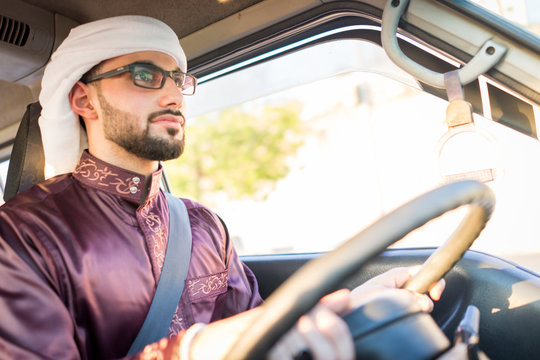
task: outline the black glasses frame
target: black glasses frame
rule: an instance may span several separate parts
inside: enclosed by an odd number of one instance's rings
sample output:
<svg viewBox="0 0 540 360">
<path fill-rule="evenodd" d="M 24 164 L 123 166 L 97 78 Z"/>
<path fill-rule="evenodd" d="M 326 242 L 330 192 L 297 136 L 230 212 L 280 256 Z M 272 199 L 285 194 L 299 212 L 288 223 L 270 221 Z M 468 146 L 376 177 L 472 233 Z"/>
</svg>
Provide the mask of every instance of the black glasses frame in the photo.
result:
<svg viewBox="0 0 540 360">
<path fill-rule="evenodd" d="M 106 78 L 109 78 L 117 76 L 127 72 L 130 72 L 133 84 L 139 87 L 149 89 L 162 89 L 167 78 L 168 77 L 172 79 L 181 91 L 183 95 L 194 95 L 197 83 L 197 78 L 190 74 L 178 70 L 168 71 L 161 68 L 153 64 L 136 62 L 97 75 L 82 79 L 83 83 L 87 84 L 91 82 Z M 134 71 L 136 66 L 142 66 L 162 73 L 162 78 L 159 87 L 151 86 L 144 86 L 143 83 L 138 83 L 139 80 L 136 79 L 136 72 Z M 186 79 L 191 79 L 192 86 L 184 87 L 186 83 Z M 183 82 L 179 83 L 178 79 L 174 76 L 183 75 Z"/>
</svg>

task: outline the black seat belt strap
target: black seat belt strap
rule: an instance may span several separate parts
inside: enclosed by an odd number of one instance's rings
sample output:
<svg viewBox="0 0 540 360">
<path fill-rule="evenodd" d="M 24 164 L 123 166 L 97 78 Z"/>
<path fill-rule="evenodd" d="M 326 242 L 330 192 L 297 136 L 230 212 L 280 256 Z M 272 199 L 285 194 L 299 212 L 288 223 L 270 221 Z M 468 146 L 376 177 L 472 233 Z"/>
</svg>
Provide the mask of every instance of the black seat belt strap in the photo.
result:
<svg viewBox="0 0 540 360">
<path fill-rule="evenodd" d="M 141 328 L 129 350 L 128 355 L 132 355 L 143 350 L 146 345 L 153 343 L 167 336 L 169 327 L 180 300 L 184 287 L 190 260 L 192 239 L 188 214 L 184 202 L 170 194 L 166 193 L 169 210 L 169 231 L 168 242 L 161 274 L 149 311 Z"/>
</svg>

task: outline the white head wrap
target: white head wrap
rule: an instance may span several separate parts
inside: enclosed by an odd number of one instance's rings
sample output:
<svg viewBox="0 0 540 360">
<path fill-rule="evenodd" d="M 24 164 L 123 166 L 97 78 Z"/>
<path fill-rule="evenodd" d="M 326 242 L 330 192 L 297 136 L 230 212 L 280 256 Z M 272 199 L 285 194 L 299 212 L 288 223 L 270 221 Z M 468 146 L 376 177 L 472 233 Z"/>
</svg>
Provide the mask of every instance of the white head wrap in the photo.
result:
<svg viewBox="0 0 540 360">
<path fill-rule="evenodd" d="M 53 54 L 49 63 L 46 67 L 42 81 L 42 89 L 39 98 L 42 108 L 39 124 L 45 153 L 45 178 L 73 171 L 83 150 L 87 148 L 87 140 L 85 132 L 81 127 L 78 117 L 71 109 L 68 99 L 69 93 L 76 82 L 91 68 L 105 60 L 129 53 L 144 51 L 160 51 L 174 58 L 180 70 L 186 72 L 187 64 L 185 55 L 173 30 L 163 22 L 152 18 L 141 16 L 119 16 L 84 24 L 73 28 L 68 36 Z"/>
</svg>

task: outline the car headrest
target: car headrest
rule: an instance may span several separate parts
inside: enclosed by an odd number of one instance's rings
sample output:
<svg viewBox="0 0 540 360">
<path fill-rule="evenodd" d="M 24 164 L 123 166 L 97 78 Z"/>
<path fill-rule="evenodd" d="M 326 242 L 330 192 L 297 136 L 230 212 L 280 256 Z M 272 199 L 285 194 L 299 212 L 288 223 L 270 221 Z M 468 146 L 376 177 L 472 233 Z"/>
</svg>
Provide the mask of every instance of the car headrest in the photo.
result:
<svg viewBox="0 0 540 360">
<path fill-rule="evenodd" d="M 4 193 L 4 200 L 7 201 L 18 193 L 28 189 L 34 185 L 44 180 L 44 168 L 45 164 L 43 147 L 38 120 L 41 110 L 41 106 L 38 101 L 28 106 L 19 126 L 15 139 L 11 155 L 10 160 Z"/>
</svg>

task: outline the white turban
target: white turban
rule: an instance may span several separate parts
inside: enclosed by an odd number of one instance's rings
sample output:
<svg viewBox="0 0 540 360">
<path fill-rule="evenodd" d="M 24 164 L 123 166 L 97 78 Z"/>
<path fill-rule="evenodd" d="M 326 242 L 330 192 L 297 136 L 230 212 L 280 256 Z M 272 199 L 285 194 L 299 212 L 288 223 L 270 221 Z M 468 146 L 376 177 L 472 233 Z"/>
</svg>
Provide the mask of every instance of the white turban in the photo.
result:
<svg viewBox="0 0 540 360">
<path fill-rule="evenodd" d="M 45 178 L 73 171 L 83 150 L 87 148 L 86 132 L 81 128 L 78 116 L 72 111 L 68 100 L 69 92 L 77 81 L 94 66 L 105 60 L 129 53 L 144 51 L 158 51 L 169 55 L 174 58 L 180 70 L 186 72 L 187 65 L 185 55 L 173 30 L 163 22 L 152 18 L 141 16 L 118 16 L 81 25 L 72 29 L 68 36 L 53 54 L 49 63 L 46 67 L 42 81 L 42 88 L 39 99 L 42 109 L 39 121 L 45 157 Z"/>
</svg>

